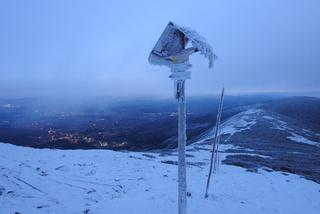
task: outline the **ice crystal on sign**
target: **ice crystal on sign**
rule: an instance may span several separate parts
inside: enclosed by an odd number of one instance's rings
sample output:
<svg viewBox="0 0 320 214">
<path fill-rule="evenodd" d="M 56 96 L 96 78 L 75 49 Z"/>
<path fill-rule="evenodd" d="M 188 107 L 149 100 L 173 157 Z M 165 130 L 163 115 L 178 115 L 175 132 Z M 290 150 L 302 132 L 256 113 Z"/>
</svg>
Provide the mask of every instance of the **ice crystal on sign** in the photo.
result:
<svg viewBox="0 0 320 214">
<path fill-rule="evenodd" d="M 206 57 L 209 61 L 209 68 L 213 67 L 213 61 L 217 58 L 207 40 L 195 31 L 191 29 L 186 27 L 182 27 L 170 21 L 156 44 L 149 57 L 149 62 L 153 64 L 170 66 L 178 61 L 186 61 L 191 54 L 198 51 Z M 193 47 L 186 49 L 186 44 L 190 41 Z"/>
<path fill-rule="evenodd" d="M 213 49 L 212 48 L 205 38 L 196 32 L 196 31 L 186 27 L 181 27 L 175 24 L 174 24 L 179 30 L 183 32 L 186 37 L 191 41 L 193 47 L 195 48 L 209 60 L 209 68 L 212 68 L 214 60 L 218 59 L 217 58 L 217 56 L 213 53 Z"/>
</svg>

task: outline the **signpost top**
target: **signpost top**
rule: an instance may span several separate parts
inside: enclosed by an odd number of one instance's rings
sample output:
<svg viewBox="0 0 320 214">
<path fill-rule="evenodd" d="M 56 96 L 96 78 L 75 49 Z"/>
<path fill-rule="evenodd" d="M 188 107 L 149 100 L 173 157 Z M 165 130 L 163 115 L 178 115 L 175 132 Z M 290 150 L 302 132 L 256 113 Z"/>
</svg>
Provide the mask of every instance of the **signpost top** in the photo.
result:
<svg viewBox="0 0 320 214">
<path fill-rule="evenodd" d="M 188 60 L 189 55 L 196 52 L 200 52 L 202 54 L 207 58 L 209 62 L 209 68 L 213 67 L 213 61 L 217 58 L 213 52 L 212 48 L 206 40 L 206 39 L 190 28 L 182 27 L 170 21 L 161 35 L 155 46 L 151 52 L 149 56 L 149 63 L 157 65 L 165 65 L 170 67 L 172 64 L 181 63 Z M 191 42 L 192 47 L 186 49 L 187 42 Z"/>
</svg>

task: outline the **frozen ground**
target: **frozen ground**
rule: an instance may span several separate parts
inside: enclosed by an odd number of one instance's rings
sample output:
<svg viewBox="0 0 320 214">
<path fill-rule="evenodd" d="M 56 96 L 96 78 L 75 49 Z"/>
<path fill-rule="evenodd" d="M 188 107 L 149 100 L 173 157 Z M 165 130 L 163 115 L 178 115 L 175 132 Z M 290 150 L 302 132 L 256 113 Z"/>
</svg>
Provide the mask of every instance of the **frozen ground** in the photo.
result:
<svg viewBox="0 0 320 214">
<path fill-rule="evenodd" d="M 298 135 L 294 133 L 292 133 L 292 136 L 288 136 L 288 139 L 290 139 L 296 142 L 303 143 L 311 145 L 319 146 L 319 143 L 305 138 L 305 137 Z"/>
<path fill-rule="evenodd" d="M 176 165 L 163 163 L 160 161 L 175 160 L 176 156 L 165 156 L 160 158 L 158 154 L 130 153 L 92 150 L 86 151 L 78 151 L 44 150 L 24 148 L 0 143 L 0 190 L 0 213 L 9 214 L 17 212 L 22 213 L 129 213 L 145 214 L 154 213 L 176 213 L 177 183 Z M 208 169 L 209 151 L 205 150 L 189 151 L 188 161 L 193 162 L 188 168 L 188 191 L 192 194 L 188 199 L 188 207 L 189 213 L 199 214 L 214 213 L 297 213 L 318 213 L 320 209 L 320 185 L 292 174 L 286 174 L 261 170 L 256 173 L 247 172 L 245 169 L 232 166 L 222 165 L 212 183 L 209 199 L 204 199 L 204 189 Z"/>
<path fill-rule="evenodd" d="M 177 213 L 177 178 L 176 153 L 155 153 L 117 152 L 105 150 L 58 150 L 26 148 L 0 143 L 0 214 L 25 213 L 71 213 L 132 214 L 164 214 Z M 259 169 L 257 173 L 248 171 L 243 168 L 222 164 L 211 182 L 210 195 L 208 199 L 204 199 L 204 193 L 210 154 L 210 146 L 201 141 L 187 147 L 187 161 L 189 162 L 187 171 L 188 185 L 188 191 L 191 195 L 188 199 L 188 214 L 246 214 L 250 213 L 281 214 L 299 214 L 303 213 L 314 214 L 319 213 L 320 207 L 320 185 L 314 182 L 293 174 L 273 171 L 265 168 Z M 222 131 L 231 135 L 244 130 L 248 130 L 257 122 L 249 115 L 262 113 L 258 111 L 247 111 L 233 118 L 234 122 L 227 121 Z M 225 158 L 232 145 L 221 145 L 221 161 Z"/>
</svg>

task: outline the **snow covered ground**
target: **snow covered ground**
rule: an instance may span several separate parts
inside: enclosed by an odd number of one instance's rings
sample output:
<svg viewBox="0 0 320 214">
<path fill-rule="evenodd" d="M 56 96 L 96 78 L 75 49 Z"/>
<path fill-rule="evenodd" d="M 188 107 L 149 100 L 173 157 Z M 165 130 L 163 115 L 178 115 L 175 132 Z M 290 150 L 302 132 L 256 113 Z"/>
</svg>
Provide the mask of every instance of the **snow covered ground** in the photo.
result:
<svg viewBox="0 0 320 214">
<path fill-rule="evenodd" d="M 163 153 L 119 152 L 104 150 L 59 150 L 26 148 L 0 143 L 0 214 L 25 213 L 60 213 L 143 214 L 164 214 L 177 213 L 177 168 L 176 163 L 177 157 L 175 152 Z M 243 168 L 221 164 L 211 183 L 209 199 L 204 198 L 205 187 L 209 165 L 210 151 L 211 146 L 207 144 L 203 140 L 187 147 L 187 166 L 188 192 L 192 195 L 188 196 L 188 214 L 246 214 L 250 213 L 299 214 L 303 213 L 318 214 L 320 209 L 320 185 L 297 175 L 273 171 L 269 169 L 260 169 L 257 173 L 248 171 Z M 249 129 L 257 122 L 250 116 L 262 113 L 258 110 L 250 110 L 239 114 L 224 123 L 221 132 L 231 134 Z M 233 146 L 225 144 L 218 147 L 221 151 L 220 160 L 224 159 L 227 154 L 226 150 Z"/>
<path fill-rule="evenodd" d="M 292 140 L 296 142 L 303 143 L 311 145 L 320 146 L 318 142 L 312 141 L 308 139 L 307 139 L 304 137 L 294 133 L 292 133 L 292 136 L 288 136 L 288 139 Z"/>
<path fill-rule="evenodd" d="M 25 148 L 0 143 L 0 214 L 23 213 L 110 213 L 151 214 L 176 213 L 177 207 L 177 166 L 162 162 L 175 161 L 177 156 L 172 155 L 166 156 L 154 153 L 118 152 L 103 150 L 57 150 Z M 284 174 L 277 172 L 269 172 L 262 170 L 257 173 L 248 172 L 244 169 L 232 166 L 222 165 L 213 180 L 208 200 L 204 198 L 204 192 L 210 154 L 206 146 L 197 145 L 198 150 L 189 146 L 188 158 L 189 166 L 187 170 L 188 176 L 188 191 L 192 194 L 188 199 L 188 213 L 198 214 L 215 213 L 300 213 L 318 213 L 320 209 L 320 185 L 292 174 Z"/>
</svg>

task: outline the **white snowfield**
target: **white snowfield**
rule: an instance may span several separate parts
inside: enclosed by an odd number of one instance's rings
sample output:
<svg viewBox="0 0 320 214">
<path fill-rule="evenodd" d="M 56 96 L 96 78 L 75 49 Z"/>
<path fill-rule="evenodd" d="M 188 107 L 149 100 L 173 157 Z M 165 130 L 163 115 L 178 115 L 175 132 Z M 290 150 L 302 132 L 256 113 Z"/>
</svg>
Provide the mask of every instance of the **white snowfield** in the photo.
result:
<svg viewBox="0 0 320 214">
<path fill-rule="evenodd" d="M 220 127 L 222 127 L 220 131 L 221 135 L 226 134 L 228 134 L 230 137 L 236 133 L 239 132 L 250 129 L 252 126 L 256 124 L 256 119 L 258 115 L 263 111 L 259 109 L 249 109 L 249 110 L 242 112 L 239 113 L 231 117 L 227 120 L 222 123 Z M 211 138 L 212 137 L 215 130 L 215 128 L 213 128 L 209 133 L 205 139 Z"/>
<path fill-rule="evenodd" d="M 256 122 L 256 115 L 260 114 L 262 110 L 258 109 L 251 109 L 246 111 L 245 111 L 238 114 L 232 117 L 222 124 L 221 129 L 221 134 L 228 134 L 232 135 L 237 132 L 240 132 L 244 130 L 250 129 Z"/>
<path fill-rule="evenodd" d="M 125 214 L 154 214 L 177 213 L 177 166 L 160 162 L 170 160 L 176 160 L 176 156 L 169 156 L 161 157 L 157 154 L 147 154 L 152 156 L 146 157 L 145 153 L 127 152 L 118 152 L 103 150 L 57 150 L 25 148 L 0 143 L 0 214 L 27 213 L 92 213 Z M 221 165 L 218 173 L 214 175 L 209 198 L 204 198 L 205 183 L 207 176 L 210 151 L 202 150 L 188 152 L 192 157 L 188 157 L 186 161 L 191 162 L 187 170 L 188 190 L 192 195 L 188 198 L 188 214 L 232 214 L 263 213 L 318 214 L 320 209 L 320 185 L 316 183 L 291 174 L 287 175 L 277 172 L 269 172 L 262 170 L 257 173 L 248 172 L 244 169 L 225 165 Z"/>
<path fill-rule="evenodd" d="M 320 143 L 318 142 L 312 141 L 300 135 L 293 133 L 292 132 L 292 136 L 288 136 L 287 138 L 294 141 L 299 143 L 303 143 L 316 146 L 320 146 Z"/>
<path fill-rule="evenodd" d="M 313 141 L 309 139 L 307 139 L 307 137 L 302 136 L 294 132 L 294 131 L 291 127 L 290 128 L 286 122 L 279 120 L 281 119 L 271 117 L 269 116 L 263 116 L 263 118 L 272 122 L 272 128 L 275 129 L 282 131 L 287 131 L 289 134 L 289 136 L 287 136 L 288 139 L 293 141 L 295 142 L 307 144 L 320 147 L 320 142 Z M 317 135 L 319 135 L 307 129 L 303 129 L 302 132 L 307 136 L 311 133 Z"/>
<path fill-rule="evenodd" d="M 50 213 L 66 214 L 81 213 L 114 214 L 166 214 L 177 213 L 177 166 L 173 164 L 177 159 L 176 153 L 165 155 L 157 153 L 125 152 L 119 152 L 104 150 L 65 150 L 35 149 L 15 146 L 8 144 L 0 143 L 0 214 L 12 214 L 16 212 L 23 214 Z M 257 173 L 249 172 L 242 168 L 222 164 L 211 182 L 209 198 L 205 199 L 204 194 L 210 158 L 211 145 L 203 144 L 201 141 L 187 147 L 187 177 L 188 191 L 191 195 L 188 199 L 188 214 L 318 214 L 320 209 L 320 185 L 296 175 L 278 172 L 271 172 L 261 169 Z M 250 128 L 255 122 L 250 115 L 260 114 L 258 110 L 251 110 L 235 116 L 223 124 L 222 132 L 232 134 Z M 232 145 L 222 145 L 218 148 L 223 152 Z M 220 160 L 225 157 L 226 153 L 222 153 Z"/>
</svg>

